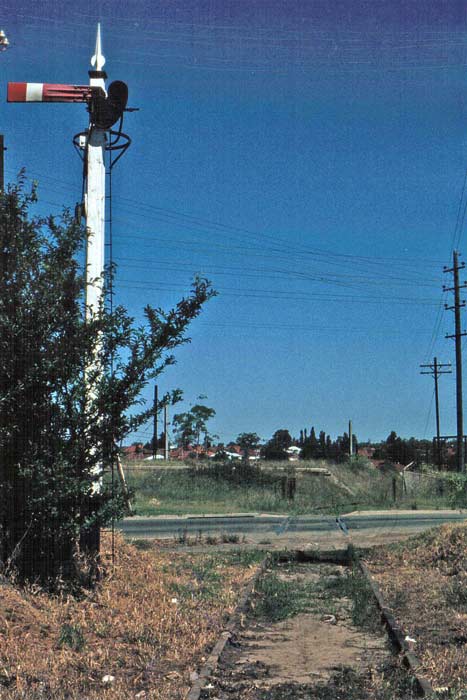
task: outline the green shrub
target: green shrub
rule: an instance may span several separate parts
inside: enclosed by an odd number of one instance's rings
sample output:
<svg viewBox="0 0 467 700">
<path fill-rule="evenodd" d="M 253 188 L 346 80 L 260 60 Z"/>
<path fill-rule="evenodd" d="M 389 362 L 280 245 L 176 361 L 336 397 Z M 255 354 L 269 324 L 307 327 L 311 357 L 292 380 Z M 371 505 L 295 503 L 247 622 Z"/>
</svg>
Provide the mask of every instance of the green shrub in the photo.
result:
<svg viewBox="0 0 467 700">
<path fill-rule="evenodd" d="M 448 497 L 449 503 L 452 508 L 463 508 L 467 507 L 467 477 L 462 474 L 449 474 L 447 479 L 448 491 Z"/>
<path fill-rule="evenodd" d="M 79 625 L 74 625 L 66 623 L 61 626 L 58 642 L 59 649 L 60 647 L 67 646 L 73 650 L 78 652 L 82 651 L 85 646 L 85 639 L 83 634 Z"/>
</svg>

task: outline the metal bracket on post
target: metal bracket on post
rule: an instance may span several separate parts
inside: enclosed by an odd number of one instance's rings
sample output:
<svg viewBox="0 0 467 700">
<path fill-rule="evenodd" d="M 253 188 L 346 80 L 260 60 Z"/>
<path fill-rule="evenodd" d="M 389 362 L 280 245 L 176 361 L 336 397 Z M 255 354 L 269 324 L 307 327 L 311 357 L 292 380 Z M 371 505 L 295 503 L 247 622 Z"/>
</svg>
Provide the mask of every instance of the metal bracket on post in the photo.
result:
<svg viewBox="0 0 467 700">
<path fill-rule="evenodd" d="M 113 151 L 111 152 L 119 151 L 118 156 L 111 162 L 110 169 L 114 167 L 116 163 L 131 145 L 131 139 L 128 135 L 121 131 L 115 131 L 110 129 L 106 132 L 108 135 L 108 139 L 104 149 L 108 152 Z M 89 132 L 88 130 L 77 133 L 73 138 L 73 145 L 76 151 L 83 162 L 85 161 L 85 157 L 86 145 Z"/>
</svg>

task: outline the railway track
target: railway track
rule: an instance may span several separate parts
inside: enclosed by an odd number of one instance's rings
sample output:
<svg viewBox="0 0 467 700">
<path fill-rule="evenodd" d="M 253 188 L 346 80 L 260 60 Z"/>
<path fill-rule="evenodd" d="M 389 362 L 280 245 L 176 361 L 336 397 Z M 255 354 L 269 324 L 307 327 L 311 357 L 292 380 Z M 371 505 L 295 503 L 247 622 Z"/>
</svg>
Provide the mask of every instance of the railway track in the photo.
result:
<svg viewBox="0 0 467 700">
<path fill-rule="evenodd" d="M 417 678 L 404 663 L 404 656 L 391 643 L 381 620 L 381 609 L 365 574 L 357 567 L 349 567 L 347 557 L 334 552 L 324 561 L 295 561 L 287 554 L 282 561 L 266 564 L 237 617 L 236 625 L 225 639 L 217 662 L 195 692 L 188 696 L 190 700 L 309 700 L 337 700 L 342 697 L 348 700 L 406 700 L 424 693 Z"/>
</svg>

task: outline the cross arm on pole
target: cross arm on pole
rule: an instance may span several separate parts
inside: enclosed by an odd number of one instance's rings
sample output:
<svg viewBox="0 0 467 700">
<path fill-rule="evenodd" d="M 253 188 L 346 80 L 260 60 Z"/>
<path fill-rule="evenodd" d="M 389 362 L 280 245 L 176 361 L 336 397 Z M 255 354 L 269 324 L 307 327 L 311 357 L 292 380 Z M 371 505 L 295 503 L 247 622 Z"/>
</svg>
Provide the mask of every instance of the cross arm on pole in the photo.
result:
<svg viewBox="0 0 467 700">
<path fill-rule="evenodd" d="M 454 287 L 448 287 L 445 285 L 443 285 L 442 290 L 444 292 L 454 291 L 457 289 Z M 458 285 L 458 289 L 463 289 L 467 287 L 467 282 L 465 282 L 463 283 Z"/>
<path fill-rule="evenodd" d="M 446 265 L 443 269 L 443 273 L 449 273 L 454 272 L 456 268 L 448 268 Z M 464 269 L 466 265 L 465 262 L 461 262 L 457 267 L 457 270 Z"/>
<path fill-rule="evenodd" d="M 445 304 L 444 306 L 445 310 L 456 310 L 456 305 L 451 305 Z M 459 308 L 465 307 L 466 304 L 465 300 L 463 300 L 459 302 L 458 307 Z"/>
<path fill-rule="evenodd" d="M 467 334 L 467 332 L 461 332 L 457 334 L 446 334 L 445 337 L 447 340 L 448 338 L 450 339 L 458 337 L 466 336 Z"/>
</svg>

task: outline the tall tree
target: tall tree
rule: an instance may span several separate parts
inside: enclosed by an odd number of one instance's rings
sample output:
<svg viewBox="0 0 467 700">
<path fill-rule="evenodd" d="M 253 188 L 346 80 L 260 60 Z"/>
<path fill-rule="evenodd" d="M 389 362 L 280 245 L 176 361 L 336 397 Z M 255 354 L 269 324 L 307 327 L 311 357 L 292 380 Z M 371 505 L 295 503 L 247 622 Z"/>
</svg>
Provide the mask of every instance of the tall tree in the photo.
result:
<svg viewBox="0 0 467 700">
<path fill-rule="evenodd" d="M 287 429 L 279 429 L 273 434 L 272 440 L 276 446 L 280 449 L 286 450 L 288 448 L 292 445 L 292 437 Z"/>
<path fill-rule="evenodd" d="M 196 445 L 200 446 L 201 435 L 204 435 L 205 443 L 207 443 L 210 438 L 207 425 L 208 421 L 217 414 L 215 410 L 201 404 L 195 404 L 189 411 L 174 415 L 172 422 L 174 427 L 177 440 L 181 446 L 186 447 L 194 441 Z"/>
<path fill-rule="evenodd" d="M 142 388 L 175 361 L 171 350 L 188 341 L 186 330 L 190 320 L 198 315 L 203 304 L 213 293 L 207 281 L 199 279 L 194 283 L 192 293 L 167 312 L 147 306 L 144 311 L 145 323 L 137 327 L 121 305 L 111 312 L 104 306 L 87 321 L 84 317 L 85 274 L 81 263 L 86 233 L 66 212 L 59 218 L 30 218 L 29 207 L 36 199 L 35 191 L 25 195 L 24 182 L 21 177 L 19 183 L 0 195 L 0 423 L 0 567 L 15 569 L 20 577 L 46 581 L 55 577 L 76 575 L 75 562 L 81 534 L 122 514 L 122 498 L 103 483 L 102 488 L 96 488 L 116 458 L 116 444 L 149 419 L 153 408 L 128 411 L 138 403 Z"/>
<path fill-rule="evenodd" d="M 262 456 L 266 459 L 273 460 L 288 460 L 287 448 L 291 446 L 292 442 L 292 439 L 288 430 L 286 429 L 278 429 L 273 435 L 271 439 L 262 449 L 261 452 Z"/>
<path fill-rule="evenodd" d="M 255 433 L 242 433 L 237 436 L 236 441 L 243 451 L 243 458 L 245 461 L 248 460 L 248 454 L 250 450 L 257 448 L 260 442 L 260 437 Z"/>
<path fill-rule="evenodd" d="M 319 445 L 314 426 L 312 426 L 310 432 L 309 439 L 308 437 L 308 442 L 312 451 L 314 455 L 314 456 L 318 456 L 319 446 Z"/>
<path fill-rule="evenodd" d="M 319 439 L 318 437 L 319 445 L 319 454 L 320 458 L 324 459 L 327 457 L 327 453 L 326 436 L 325 431 L 321 430 L 319 434 Z"/>
</svg>

